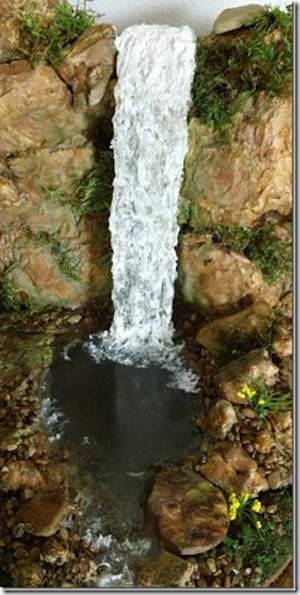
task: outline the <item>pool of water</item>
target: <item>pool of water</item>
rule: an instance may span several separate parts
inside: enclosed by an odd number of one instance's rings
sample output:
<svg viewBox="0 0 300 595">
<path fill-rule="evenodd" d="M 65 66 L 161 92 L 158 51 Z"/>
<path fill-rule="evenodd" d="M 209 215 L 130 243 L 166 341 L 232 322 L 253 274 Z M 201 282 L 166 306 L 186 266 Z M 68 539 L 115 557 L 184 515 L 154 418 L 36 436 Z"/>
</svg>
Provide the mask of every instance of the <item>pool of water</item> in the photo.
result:
<svg viewBox="0 0 300 595">
<path fill-rule="evenodd" d="M 125 578 L 121 568 L 129 562 L 125 557 L 131 558 L 141 554 L 145 545 L 143 541 L 146 534 L 143 528 L 143 504 L 153 476 L 153 465 L 168 460 L 177 460 L 194 445 L 193 421 L 193 396 L 169 386 L 172 379 L 167 371 L 155 367 L 143 368 L 130 367 L 112 362 L 96 363 L 82 346 L 78 345 L 68 350 L 67 359 L 62 352 L 58 354 L 49 372 L 47 380 L 47 396 L 44 409 L 44 422 L 59 444 L 67 448 L 76 463 L 78 478 L 88 495 L 89 505 L 86 522 L 87 532 L 105 544 L 108 575 L 104 583 L 99 579 L 99 586 L 129 586 L 132 579 Z M 122 544 L 127 544 L 125 548 L 130 554 L 122 549 Z"/>
</svg>

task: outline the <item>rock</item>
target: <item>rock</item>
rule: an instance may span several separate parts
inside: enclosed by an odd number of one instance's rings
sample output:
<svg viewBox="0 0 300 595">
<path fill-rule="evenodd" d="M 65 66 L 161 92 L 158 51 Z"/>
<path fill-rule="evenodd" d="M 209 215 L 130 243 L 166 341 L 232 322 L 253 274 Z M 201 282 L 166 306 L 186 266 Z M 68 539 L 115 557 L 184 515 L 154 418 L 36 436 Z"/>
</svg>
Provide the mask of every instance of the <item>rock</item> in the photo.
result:
<svg viewBox="0 0 300 595">
<path fill-rule="evenodd" d="M 229 524 L 226 500 L 220 490 L 198 475 L 191 471 L 179 466 L 165 466 L 156 477 L 147 505 L 147 512 L 150 518 L 155 519 L 159 536 L 168 549 L 182 555 L 195 555 L 213 548 L 225 538 Z"/>
<path fill-rule="evenodd" d="M 2 471 L 0 477 L 1 482 L 6 489 L 17 491 L 16 490 L 28 488 L 32 490 L 36 490 L 45 489 L 46 486 L 44 478 L 36 466 L 32 463 L 28 461 L 8 461 L 5 468 Z"/>
<path fill-rule="evenodd" d="M 42 558 L 46 563 L 57 566 L 61 566 L 70 561 L 74 556 L 70 550 L 67 544 L 55 538 L 52 538 L 45 541 L 43 548 Z"/>
<path fill-rule="evenodd" d="M 292 325 L 282 325 L 278 326 L 274 334 L 274 339 L 272 345 L 272 347 L 275 352 L 280 358 L 284 358 L 292 355 L 293 342 L 293 338 Z"/>
<path fill-rule="evenodd" d="M 194 234 L 186 234 L 181 244 L 179 258 L 179 269 L 178 282 L 185 301 L 197 307 L 204 312 L 229 313 L 233 307 L 243 299 L 247 299 L 251 302 L 262 300 L 268 302 L 270 306 L 276 303 L 278 295 L 278 288 L 265 283 L 261 272 L 249 259 L 242 255 L 234 252 L 230 252 Z"/>
<path fill-rule="evenodd" d="M 202 430 L 207 432 L 216 438 L 225 438 L 228 432 L 232 429 L 233 425 L 237 422 L 237 418 L 233 406 L 226 400 L 222 399 L 222 400 L 217 401 L 215 405 L 210 409 L 207 415 L 203 417 L 201 425 Z"/>
<path fill-rule="evenodd" d="M 283 431 L 288 429 L 292 427 L 292 412 L 290 411 L 279 411 L 274 413 L 271 415 L 276 426 L 279 431 Z"/>
<path fill-rule="evenodd" d="M 36 495 L 29 501 L 22 505 L 18 512 L 18 521 L 26 525 L 27 531 L 33 535 L 48 537 L 54 535 L 57 531 L 61 522 L 65 519 L 69 511 L 69 504 L 62 492 L 54 492 Z"/>
<path fill-rule="evenodd" d="M 233 123 L 230 144 L 220 145 L 214 137 L 214 130 L 203 125 L 199 119 L 193 117 L 189 123 L 189 131 L 188 150 L 185 161 L 185 174 L 181 193 L 182 197 L 190 207 L 192 218 L 191 222 L 198 227 L 204 224 L 232 224 L 248 226 L 253 224 L 266 213 L 274 211 L 286 216 L 291 212 L 292 198 L 290 189 L 292 160 L 291 155 L 292 146 L 291 123 L 291 99 L 272 98 L 269 109 L 265 109 L 263 93 L 254 101 L 250 99 Z"/>
<path fill-rule="evenodd" d="M 46 144 L 48 148 L 53 148 L 63 144 L 68 138 L 68 144 L 83 145 L 86 140 L 83 133 L 88 127 L 87 121 L 82 113 L 75 113 L 72 107 L 72 98 L 69 90 L 53 69 L 45 65 L 41 65 L 32 70 L 26 62 L 16 64 L 0 65 L 0 122 L 5 122 L 0 139 L 0 157 L 7 157 L 22 152 L 39 149 Z"/>
<path fill-rule="evenodd" d="M 244 491 L 255 497 L 260 491 L 264 491 L 268 489 L 268 482 L 258 472 L 256 463 L 246 452 L 240 445 L 225 441 L 212 446 L 209 452 L 206 462 L 200 466 L 200 473 L 210 481 L 226 489 L 237 492 Z"/>
<path fill-rule="evenodd" d="M 42 586 L 45 574 L 43 567 L 37 562 L 32 562 L 28 560 L 23 560 L 16 564 L 11 571 L 12 576 L 14 580 L 14 584 L 16 587 L 29 588 L 37 588 Z"/>
<path fill-rule="evenodd" d="M 265 382 L 267 386 L 273 386 L 277 380 L 279 371 L 269 358 L 267 352 L 262 349 L 256 349 L 251 351 L 245 356 L 231 362 L 222 368 L 215 376 L 215 384 L 220 397 L 227 400 L 232 403 L 237 404 L 246 404 L 246 400 L 236 394 L 242 389 L 244 385 L 250 384 L 254 380 L 260 378 Z"/>
<path fill-rule="evenodd" d="M 74 106 L 78 109 L 91 108 L 99 105 L 104 95 L 115 66 L 115 56 L 116 52 L 114 40 L 114 28 L 109 25 L 101 24 L 90 27 L 70 48 L 65 50 L 64 62 L 58 69 L 59 74 L 63 79 L 72 89 L 74 96 Z"/>
<path fill-rule="evenodd" d="M 179 557 L 165 550 L 163 550 L 157 557 L 147 562 L 142 568 L 138 577 L 138 586 L 142 588 L 159 588 L 186 587 L 189 583 L 194 570 L 194 565 L 190 562 Z"/>
<path fill-rule="evenodd" d="M 258 335 L 262 334 L 268 327 L 270 323 L 270 306 L 264 302 L 258 302 L 233 315 L 216 319 L 202 327 L 199 331 L 196 337 L 196 342 L 202 345 L 211 352 L 217 351 L 224 347 L 223 340 L 224 335 L 228 336 L 229 334 L 237 329 L 247 338 L 257 334 Z"/>
<path fill-rule="evenodd" d="M 287 486 L 291 484 L 292 480 L 292 473 L 289 472 L 281 468 L 280 470 L 276 470 L 271 473 L 268 477 L 269 489 L 273 490 L 278 489 L 280 489 Z"/>
<path fill-rule="evenodd" d="M 271 435 L 268 431 L 264 431 L 262 432 L 256 436 L 254 443 L 256 450 L 260 453 L 265 454 L 270 452 L 274 446 L 275 444 L 274 440 Z"/>
<path fill-rule="evenodd" d="M 217 18 L 214 23 L 213 28 L 213 32 L 217 34 L 222 34 L 239 29 L 245 26 L 255 18 L 260 16 L 266 12 L 265 7 L 257 4 L 250 4 L 224 10 Z"/>
</svg>

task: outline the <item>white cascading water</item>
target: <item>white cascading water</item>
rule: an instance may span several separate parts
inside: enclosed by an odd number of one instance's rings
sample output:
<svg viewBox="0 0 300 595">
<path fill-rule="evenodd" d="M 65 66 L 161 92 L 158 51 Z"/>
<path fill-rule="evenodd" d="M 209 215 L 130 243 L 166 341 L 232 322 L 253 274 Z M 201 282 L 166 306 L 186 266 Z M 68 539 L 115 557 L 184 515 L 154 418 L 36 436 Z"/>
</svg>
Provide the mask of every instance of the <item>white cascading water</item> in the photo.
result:
<svg viewBox="0 0 300 595">
<path fill-rule="evenodd" d="M 195 65 L 195 36 L 192 30 L 185 26 L 180 28 L 157 25 L 136 25 L 125 30 L 116 40 L 118 55 L 117 61 L 116 110 L 113 122 L 114 130 L 113 146 L 115 167 L 114 191 L 110 219 L 110 227 L 113 261 L 112 265 L 114 318 L 109 332 L 91 337 L 87 346 L 92 356 L 98 361 L 107 358 L 127 364 L 146 365 L 150 363 L 160 364 L 181 376 L 181 387 L 191 391 L 194 380 L 191 374 L 185 373 L 183 378 L 183 367 L 179 368 L 179 350 L 173 346 L 172 313 L 177 260 L 176 249 L 178 234 L 177 214 L 184 159 L 187 148 L 187 114 L 190 103 L 191 88 Z"/>
</svg>

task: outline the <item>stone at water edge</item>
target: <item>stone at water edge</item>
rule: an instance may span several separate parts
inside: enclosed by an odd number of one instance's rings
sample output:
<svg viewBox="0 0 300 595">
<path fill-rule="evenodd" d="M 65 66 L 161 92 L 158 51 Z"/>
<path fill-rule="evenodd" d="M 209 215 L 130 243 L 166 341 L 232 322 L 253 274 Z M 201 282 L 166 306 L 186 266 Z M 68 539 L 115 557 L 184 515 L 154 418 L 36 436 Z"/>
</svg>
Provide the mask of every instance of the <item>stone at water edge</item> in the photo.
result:
<svg viewBox="0 0 300 595">
<path fill-rule="evenodd" d="M 140 572 L 138 578 L 138 587 L 146 588 L 183 587 L 187 587 L 194 571 L 194 565 L 190 562 L 179 557 L 165 550 L 163 550 L 157 557 L 145 563 Z"/>
<path fill-rule="evenodd" d="M 236 413 L 231 403 L 226 400 L 222 399 L 217 401 L 209 411 L 200 421 L 200 426 L 202 430 L 207 432 L 216 438 L 225 438 L 227 434 L 231 430 L 233 426 L 237 421 Z"/>
<path fill-rule="evenodd" d="M 167 549 L 181 555 L 195 555 L 212 549 L 224 539 L 227 533 L 229 524 L 227 504 L 222 492 L 202 477 L 195 473 L 178 465 L 167 465 L 157 475 L 149 498 L 147 502 L 147 517 L 155 521 L 159 536 Z"/>
<path fill-rule="evenodd" d="M 231 443 L 227 441 L 223 441 L 211 446 L 208 454 L 206 462 L 200 466 L 200 471 L 202 475 L 215 484 L 227 489 L 238 492 L 244 491 L 255 497 L 261 491 L 266 491 L 268 488 L 268 483 L 262 475 L 257 471 L 257 464 L 244 450 L 240 445 Z"/>
<path fill-rule="evenodd" d="M 256 17 L 262 16 L 266 11 L 266 7 L 256 4 L 251 4 L 247 5 L 243 5 L 238 7 L 226 9 L 218 16 L 214 23 L 213 28 L 213 32 L 217 34 L 223 34 L 230 31 L 236 30 L 242 27 L 247 25 L 252 20 Z"/>
<path fill-rule="evenodd" d="M 221 398 L 225 399 L 234 404 L 247 404 L 247 400 L 239 396 L 238 393 L 245 385 L 249 384 L 260 377 L 269 387 L 274 385 L 277 381 L 279 370 L 277 366 L 269 359 L 267 351 L 263 349 L 256 349 L 251 351 L 244 356 L 237 359 L 224 366 L 215 376 L 215 383 L 218 393 Z"/>
<path fill-rule="evenodd" d="M 21 489 L 30 489 L 34 491 L 39 490 L 46 490 L 46 483 L 39 469 L 32 462 L 19 460 L 20 461 L 9 461 L 1 471 L 0 474 L 0 481 L 6 489 L 15 491 Z"/>
<path fill-rule="evenodd" d="M 69 504 L 63 492 L 55 492 L 51 493 L 46 493 L 35 496 L 29 501 L 22 505 L 17 514 L 18 522 L 24 524 L 28 533 L 37 536 L 49 537 L 55 534 L 59 528 L 60 524 L 66 517 L 69 511 Z"/>
</svg>

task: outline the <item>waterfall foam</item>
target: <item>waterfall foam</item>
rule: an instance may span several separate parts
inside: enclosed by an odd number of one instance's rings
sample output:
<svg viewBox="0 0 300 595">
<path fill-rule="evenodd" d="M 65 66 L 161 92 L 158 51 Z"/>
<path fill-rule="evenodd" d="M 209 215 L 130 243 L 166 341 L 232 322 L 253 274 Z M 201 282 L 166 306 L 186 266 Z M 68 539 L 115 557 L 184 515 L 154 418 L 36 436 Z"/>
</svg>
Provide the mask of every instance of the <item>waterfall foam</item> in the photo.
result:
<svg viewBox="0 0 300 595">
<path fill-rule="evenodd" d="M 195 379 L 180 362 L 180 348 L 174 346 L 173 339 L 172 313 L 177 260 L 176 249 L 178 234 L 177 214 L 184 159 L 187 148 L 187 116 L 190 100 L 190 94 L 195 65 L 195 37 L 193 31 L 187 26 L 179 28 L 157 25 L 136 25 L 125 30 L 116 40 L 118 53 L 117 66 L 118 83 L 115 90 L 116 110 L 113 122 L 114 130 L 113 146 L 115 166 L 115 174 L 113 198 L 109 224 L 113 251 L 113 262 L 112 266 L 114 317 L 112 325 L 108 332 L 91 337 L 87 347 L 91 355 L 98 361 L 108 358 L 125 364 L 146 365 L 150 363 L 158 363 L 175 373 L 175 385 L 189 392 L 195 387 Z"/>
</svg>

